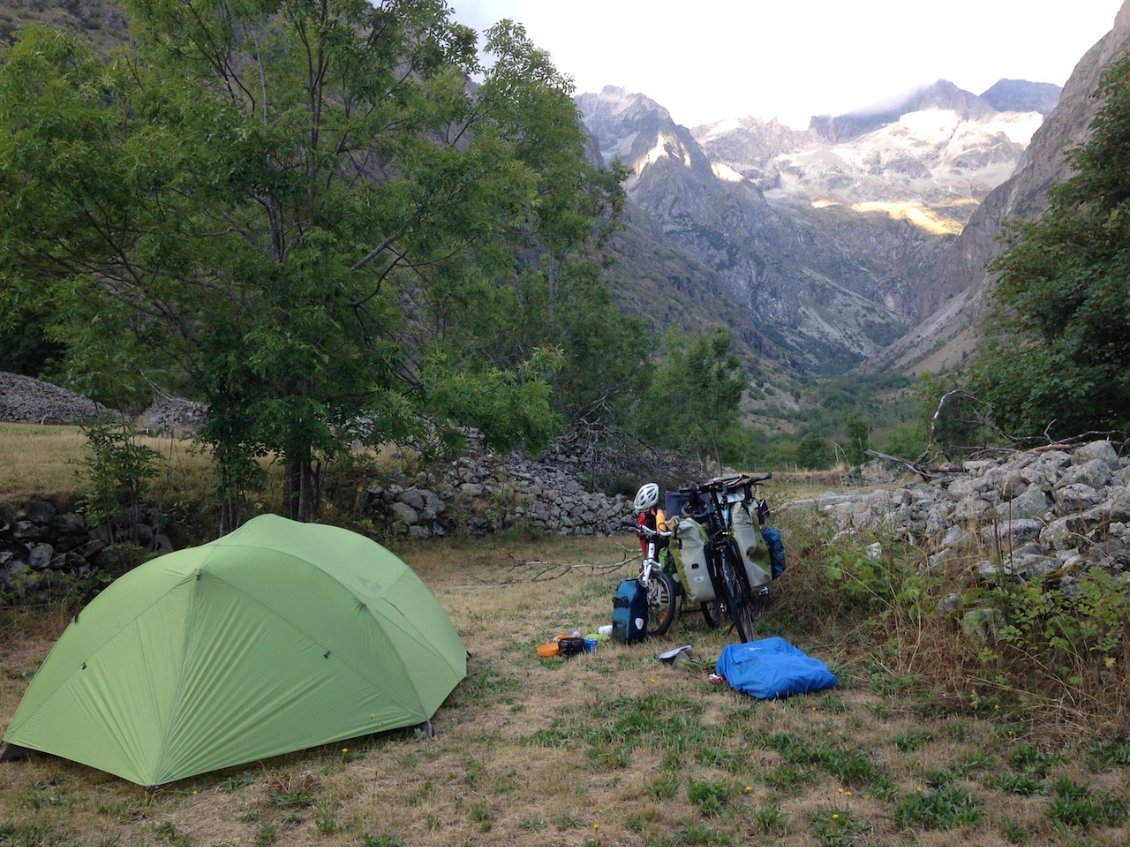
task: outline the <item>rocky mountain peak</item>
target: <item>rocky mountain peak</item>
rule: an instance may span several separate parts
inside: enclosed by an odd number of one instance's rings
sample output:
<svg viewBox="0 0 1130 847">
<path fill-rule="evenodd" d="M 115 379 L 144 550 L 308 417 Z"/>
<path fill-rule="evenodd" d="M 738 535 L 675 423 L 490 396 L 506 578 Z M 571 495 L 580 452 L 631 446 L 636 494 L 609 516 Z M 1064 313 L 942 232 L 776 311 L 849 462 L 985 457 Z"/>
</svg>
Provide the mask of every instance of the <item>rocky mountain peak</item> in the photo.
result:
<svg viewBox="0 0 1130 847">
<path fill-rule="evenodd" d="M 979 96 L 999 112 L 1037 112 L 1046 118 L 1059 102 L 1062 91 L 1060 86 L 1049 83 L 1037 83 L 1024 80 L 1001 79 Z"/>
<path fill-rule="evenodd" d="M 828 141 L 835 143 L 846 142 L 887 125 L 898 122 L 901 117 L 909 113 L 933 109 L 952 111 L 963 120 L 985 120 L 997 111 L 990 103 L 946 80 L 939 80 L 929 85 L 918 88 L 891 104 L 846 114 L 833 116 L 825 115 L 812 117 L 809 129 Z"/>
<path fill-rule="evenodd" d="M 601 156 L 606 163 L 618 160 L 632 171 L 631 181 L 637 179 L 645 168 L 658 165 L 690 169 L 704 176 L 711 174 L 711 166 L 687 128 L 675 123 L 667 109 L 642 93 L 630 93 L 620 87 L 606 86 L 600 94 L 587 93 L 577 96 L 576 102 L 587 128 L 597 141 Z"/>
<path fill-rule="evenodd" d="M 575 100 L 587 120 L 597 121 L 616 120 L 621 122 L 636 120 L 650 120 L 673 123 L 671 116 L 667 109 L 642 93 L 628 91 L 622 87 L 607 85 L 599 94 L 591 93 L 580 94 Z"/>
<path fill-rule="evenodd" d="M 919 287 L 921 323 L 870 365 L 876 369 L 941 370 L 956 365 L 979 344 L 979 323 L 989 301 L 994 282 L 985 265 L 1005 248 L 997 237 L 1007 219 L 1036 220 L 1047 208 L 1047 190 L 1071 176 L 1067 153 L 1085 140 L 1101 103 L 1093 95 L 1106 68 L 1130 53 L 1130 2 L 1125 2 L 1117 15 L 1112 29 L 1081 58 L 1062 90 L 1058 103 L 1034 135 L 1015 174 L 992 191 L 977 208 L 959 236 L 941 255 Z"/>
</svg>

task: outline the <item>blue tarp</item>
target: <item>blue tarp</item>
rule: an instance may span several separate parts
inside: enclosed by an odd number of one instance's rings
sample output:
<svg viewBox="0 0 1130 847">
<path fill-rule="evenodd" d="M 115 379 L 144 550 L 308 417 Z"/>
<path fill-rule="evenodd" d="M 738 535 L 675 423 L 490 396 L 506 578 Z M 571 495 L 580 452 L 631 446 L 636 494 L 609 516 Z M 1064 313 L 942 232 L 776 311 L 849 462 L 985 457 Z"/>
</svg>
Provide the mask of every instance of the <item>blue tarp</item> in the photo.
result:
<svg viewBox="0 0 1130 847">
<path fill-rule="evenodd" d="M 838 680 L 823 661 L 811 657 L 781 637 L 769 637 L 752 642 L 726 645 L 716 663 L 715 672 L 723 676 L 732 687 L 759 699 L 772 699 L 829 688 L 837 684 Z"/>
</svg>

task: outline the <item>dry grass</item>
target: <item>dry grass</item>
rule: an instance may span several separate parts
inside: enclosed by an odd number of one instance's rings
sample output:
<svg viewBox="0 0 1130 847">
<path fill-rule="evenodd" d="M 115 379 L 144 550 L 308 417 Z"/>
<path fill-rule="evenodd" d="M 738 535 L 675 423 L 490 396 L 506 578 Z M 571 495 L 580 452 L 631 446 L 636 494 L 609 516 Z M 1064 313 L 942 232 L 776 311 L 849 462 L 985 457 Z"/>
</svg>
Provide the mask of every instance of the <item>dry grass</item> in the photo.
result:
<svg viewBox="0 0 1130 847">
<path fill-rule="evenodd" d="M 641 646 L 604 645 L 597 653 L 564 660 L 538 660 L 534 647 L 560 632 L 593 630 L 609 620 L 613 588 L 634 566 L 600 567 L 621 560 L 625 539 L 554 539 L 539 542 L 430 545 L 400 550 L 447 609 L 471 653 L 468 676 L 436 715 L 434 739 L 403 731 L 332 745 L 174 783 L 152 793 L 92 769 L 47 756 L 0 766 L 0 845 L 138 845 L 283 844 L 340 845 L 646 845 L 774 843 L 780 845 L 954 844 L 1127 844 L 1126 808 L 1130 801 L 1130 742 L 1108 748 L 1105 760 L 1086 754 L 1084 741 L 1050 745 L 1010 714 L 987 703 L 982 714 L 953 713 L 873 646 L 818 625 L 820 614 L 803 615 L 803 598 L 790 594 L 819 563 L 797 555 L 779 585 L 783 597 L 761 622 L 765 634 L 780 634 L 827 662 L 840 676 L 840 686 L 824 692 L 764 703 L 707 682 L 707 669 L 673 669 L 656 660 L 656 652 L 690 642 L 702 656 L 715 657 L 726 642 L 725 634 L 704 629 L 696 612 L 679 619 L 668 636 Z M 0 612 L 0 727 L 10 716 L 30 676 L 65 622 L 62 610 Z M 1062 778 L 1087 788 L 1073 817 L 1055 787 Z M 546 567 L 524 562 L 558 562 L 562 576 L 538 581 Z"/>
<path fill-rule="evenodd" d="M 80 428 L 71 426 L 51 426 L 5 423 L 0 425 L 0 495 L 32 492 L 45 495 L 74 491 L 85 444 Z"/>
<path fill-rule="evenodd" d="M 80 427 L 74 426 L 0 423 L 0 496 L 33 494 L 67 500 L 83 487 L 83 462 L 88 456 L 86 440 Z M 183 495 L 205 490 L 212 467 L 211 459 L 194 449 L 192 441 L 180 438 L 138 436 L 138 443 L 155 451 L 161 458 L 162 476 L 154 486 L 161 491 L 176 491 Z"/>
</svg>

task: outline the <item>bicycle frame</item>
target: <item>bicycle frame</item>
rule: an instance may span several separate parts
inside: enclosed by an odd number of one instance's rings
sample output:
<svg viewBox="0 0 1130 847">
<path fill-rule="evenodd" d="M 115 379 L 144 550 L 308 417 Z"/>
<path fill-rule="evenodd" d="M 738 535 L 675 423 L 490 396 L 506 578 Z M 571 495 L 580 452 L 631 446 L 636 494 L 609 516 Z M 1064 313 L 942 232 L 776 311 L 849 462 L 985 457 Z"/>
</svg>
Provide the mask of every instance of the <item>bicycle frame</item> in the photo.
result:
<svg viewBox="0 0 1130 847">
<path fill-rule="evenodd" d="M 647 552 L 641 564 L 638 580 L 646 590 L 649 584 L 651 572 L 654 567 L 660 567 L 657 557 L 657 545 L 655 537 L 649 536 L 647 543 Z"/>
<path fill-rule="evenodd" d="M 672 532 L 662 532 L 641 524 L 626 524 L 624 528 L 631 528 L 642 539 L 646 540 L 646 551 L 643 557 L 637 579 L 648 596 L 649 619 L 651 623 L 648 631 L 658 635 L 664 634 L 671 625 L 677 615 L 677 585 L 681 588 L 681 583 L 669 573 L 658 557 L 659 540 L 673 536 Z"/>
</svg>

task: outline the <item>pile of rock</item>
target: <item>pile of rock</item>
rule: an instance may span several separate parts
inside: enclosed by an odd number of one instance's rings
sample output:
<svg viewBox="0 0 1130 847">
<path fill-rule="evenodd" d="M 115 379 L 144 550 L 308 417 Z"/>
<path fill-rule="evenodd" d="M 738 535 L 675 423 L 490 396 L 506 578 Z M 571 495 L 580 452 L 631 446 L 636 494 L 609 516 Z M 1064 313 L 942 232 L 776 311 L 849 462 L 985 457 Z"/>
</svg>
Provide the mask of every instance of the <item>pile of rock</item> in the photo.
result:
<svg viewBox="0 0 1130 847">
<path fill-rule="evenodd" d="M 29 377 L 7 372 L 0 372 L 0 421 L 26 423 L 82 425 L 101 419 L 123 418 L 121 413 L 53 384 Z M 137 418 L 136 426 L 144 433 L 154 435 L 187 435 L 197 432 L 206 420 L 207 407 L 203 404 L 182 398 L 159 397 Z"/>
<path fill-rule="evenodd" d="M 811 508 L 832 522 L 836 530 L 862 541 L 893 538 L 910 542 L 925 551 L 926 568 L 960 556 L 982 576 L 1058 576 L 1068 586 L 1073 576 L 1088 567 L 1101 566 L 1125 573 L 1130 588 L 1130 465 L 1111 442 L 1097 441 L 1072 449 L 1053 449 L 1015 453 L 996 460 L 969 461 L 936 479 L 865 493 L 828 494 L 809 500 L 790 503 L 789 508 Z"/>
<path fill-rule="evenodd" d="M 622 495 L 611 496 L 587 491 L 573 475 L 552 458 L 537 460 L 481 454 L 457 459 L 441 478 L 430 477 L 424 483 L 413 485 L 371 485 L 365 491 L 364 513 L 387 531 L 420 540 L 459 531 L 477 537 L 516 527 L 561 534 L 602 535 L 617 531 L 626 520 L 632 519 L 631 501 Z"/>
<path fill-rule="evenodd" d="M 109 416 L 117 416 L 117 413 L 88 399 L 55 385 L 33 378 L 7 372 L 0 372 L 0 421 L 23 423 L 84 424 Z"/>
<path fill-rule="evenodd" d="M 183 398 L 163 397 L 154 401 L 138 418 L 137 427 L 147 434 L 161 436 L 185 436 L 197 433 L 207 420 L 207 405 Z"/>
</svg>

